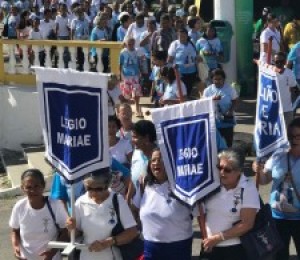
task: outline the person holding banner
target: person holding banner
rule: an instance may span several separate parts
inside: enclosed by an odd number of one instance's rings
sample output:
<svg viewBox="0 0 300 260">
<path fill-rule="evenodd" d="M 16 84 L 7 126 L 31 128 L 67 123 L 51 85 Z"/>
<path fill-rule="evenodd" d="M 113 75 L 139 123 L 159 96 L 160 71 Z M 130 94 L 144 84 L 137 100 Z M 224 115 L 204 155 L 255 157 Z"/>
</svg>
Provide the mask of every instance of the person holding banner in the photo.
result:
<svg viewBox="0 0 300 260">
<path fill-rule="evenodd" d="M 88 176 L 84 179 L 84 185 L 87 192 L 78 199 L 75 204 L 75 213 L 76 218 L 68 218 L 66 223 L 69 230 L 76 229 L 83 232 L 84 241 L 82 242 L 88 247 L 81 250 L 80 260 L 122 260 L 122 259 L 119 249 L 115 246 L 126 244 L 130 242 L 139 235 L 136 227 L 136 223 L 128 206 L 122 196 L 117 196 L 120 210 L 119 211 L 121 223 L 124 228 L 124 231 L 116 236 L 112 236 L 112 230 L 116 225 L 118 220 L 113 205 L 113 199 L 114 193 L 109 190 L 112 174 L 107 170 L 102 170 L 102 172 Z"/>
<path fill-rule="evenodd" d="M 233 134 L 234 134 L 233 130 L 236 123 L 234 114 L 238 101 L 238 95 L 235 89 L 229 85 L 225 83 L 226 76 L 224 70 L 220 69 L 216 69 L 211 72 L 213 84 L 209 86 L 204 90 L 203 97 L 206 98 L 212 98 L 215 100 L 216 108 L 216 126 L 219 131 L 221 135 L 226 141 L 228 147 L 231 147 L 233 142 Z"/>
<path fill-rule="evenodd" d="M 239 238 L 253 227 L 256 214 L 260 206 L 259 195 L 254 182 L 246 177 L 242 174 L 244 157 L 234 150 L 225 150 L 218 154 L 219 161 L 217 165 L 220 175 L 221 191 L 205 199 L 204 203 L 206 216 L 206 229 L 208 237 L 204 239 L 200 259 L 217 260 L 243 260 L 248 258 Z"/>
<path fill-rule="evenodd" d="M 297 253 L 298 258 L 300 258 L 300 173 L 300 118 L 296 118 L 290 123 L 288 130 L 288 137 L 290 145 L 290 150 L 288 151 L 282 149 L 274 153 L 265 164 L 265 165 L 254 162 L 253 169 L 259 177 L 259 182 L 262 186 L 272 182 L 270 198 L 270 203 L 272 210 L 272 216 L 275 221 L 277 229 L 282 239 L 284 245 L 282 249 L 277 252 L 276 260 L 289 260 L 289 246 L 291 238 L 293 238 Z"/>
<path fill-rule="evenodd" d="M 171 189 L 165 169 L 161 153 L 159 149 L 155 148 L 152 153 L 146 177 L 140 179 L 137 192 L 133 200 L 134 207 L 139 213 L 143 229 L 144 243 L 144 260 L 161 260 L 165 259 L 180 260 L 191 260 L 192 250 L 192 238 L 193 234 L 192 223 L 192 210 L 173 196 L 171 196 Z"/>
<path fill-rule="evenodd" d="M 36 169 L 29 169 L 22 173 L 21 178 L 21 188 L 26 196 L 16 203 L 13 209 L 9 223 L 9 225 L 12 229 L 12 234 L 11 239 L 15 257 L 22 260 L 44 259 L 45 260 L 60 260 L 62 255 L 55 249 L 49 249 L 47 246 L 49 242 L 63 237 L 67 238 L 67 231 L 65 228 L 65 223 L 67 219 L 67 213 L 62 203 L 48 198 L 49 197 L 42 196 L 45 188 L 45 181 L 43 173 Z"/>
</svg>

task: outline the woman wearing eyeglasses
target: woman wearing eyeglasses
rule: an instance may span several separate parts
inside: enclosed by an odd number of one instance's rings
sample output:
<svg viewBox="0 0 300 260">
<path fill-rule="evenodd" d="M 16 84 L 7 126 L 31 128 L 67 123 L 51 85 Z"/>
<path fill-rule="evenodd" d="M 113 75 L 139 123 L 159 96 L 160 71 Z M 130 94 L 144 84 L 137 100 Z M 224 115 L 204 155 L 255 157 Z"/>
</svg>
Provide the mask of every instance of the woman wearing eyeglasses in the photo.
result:
<svg viewBox="0 0 300 260">
<path fill-rule="evenodd" d="M 121 223 L 125 230 L 116 236 L 112 236 L 112 231 L 117 223 L 117 216 L 112 201 L 114 193 L 109 190 L 109 188 L 111 181 L 111 173 L 107 170 L 106 170 L 90 176 L 84 179 L 84 185 L 87 192 L 78 199 L 75 204 L 75 213 L 76 219 L 72 218 L 68 218 L 67 223 L 67 228 L 70 230 L 75 228 L 83 233 L 84 240 L 83 243 L 87 245 L 87 248 L 81 250 L 80 260 L 122 260 L 121 254 L 116 245 L 122 245 L 128 243 L 138 236 L 138 232 L 136 227 L 136 223 L 127 204 L 121 195 L 118 195 L 119 208 Z"/>
<path fill-rule="evenodd" d="M 220 192 L 219 192 L 205 200 L 206 224 L 207 238 L 203 240 L 203 246 L 200 259 L 219 260 L 244 260 L 248 258 L 241 244 L 239 237 L 244 234 L 252 228 L 254 224 L 256 214 L 260 206 L 259 195 L 254 182 L 246 177 L 242 172 L 244 158 L 240 154 L 233 150 L 225 150 L 218 154 L 218 163 L 217 168 L 219 169 L 221 186 Z"/>
<path fill-rule="evenodd" d="M 281 237 L 284 244 L 283 248 L 276 253 L 276 260 L 289 260 L 289 246 L 291 238 L 293 238 L 297 253 L 298 258 L 300 259 L 300 118 L 295 118 L 290 124 L 288 130 L 288 135 L 290 146 L 290 151 L 277 151 L 272 156 L 265 164 L 265 165 L 254 163 L 253 170 L 260 173 L 260 184 L 265 185 L 272 182 L 272 185 L 270 197 L 270 203 L 272 210 L 272 216 L 275 221 L 277 229 Z"/>
</svg>

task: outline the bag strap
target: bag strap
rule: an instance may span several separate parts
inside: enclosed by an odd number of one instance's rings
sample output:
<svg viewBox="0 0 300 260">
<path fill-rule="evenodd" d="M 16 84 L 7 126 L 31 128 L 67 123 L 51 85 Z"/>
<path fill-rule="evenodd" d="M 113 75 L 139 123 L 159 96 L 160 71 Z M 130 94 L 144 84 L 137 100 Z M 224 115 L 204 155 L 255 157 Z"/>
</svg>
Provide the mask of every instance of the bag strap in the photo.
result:
<svg viewBox="0 0 300 260">
<path fill-rule="evenodd" d="M 56 223 L 56 219 L 49 201 L 48 196 L 43 197 L 45 198 L 45 201 L 51 216 L 53 220 L 54 224 L 58 231 L 60 230 L 60 228 L 58 224 Z"/>
<path fill-rule="evenodd" d="M 290 155 L 288 151 L 287 155 L 288 165 L 288 177 L 290 178 L 291 182 L 291 184 L 294 190 L 298 200 L 300 201 L 300 196 L 299 192 L 296 187 L 293 177 L 291 170 L 290 161 Z"/>
<path fill-rule="evenodd" d="M 116 213 L 118 223 L 121 223 L 120 216 L 120 211 L 119 207 L 118 194 L 116 193 L 114 193 L 112 200 L 113 206 Z"/>
</svg>

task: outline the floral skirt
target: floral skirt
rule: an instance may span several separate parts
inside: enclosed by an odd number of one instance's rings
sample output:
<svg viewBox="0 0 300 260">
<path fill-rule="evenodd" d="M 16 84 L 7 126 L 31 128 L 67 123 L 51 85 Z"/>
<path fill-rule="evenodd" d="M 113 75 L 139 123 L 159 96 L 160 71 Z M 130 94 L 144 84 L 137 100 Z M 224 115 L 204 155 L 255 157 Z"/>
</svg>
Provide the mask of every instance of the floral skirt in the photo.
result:
<svg viewBox="0 0 300 260">
<path fill-rule="evenodd" d="M 126 99 L 130 99 L 136 97 L 140 97 L 143 95 L 142 92 L 142 88 L 139 82 L 139 78 L 135 76 L 131 77 L 127 77 L 121 82 L 120 87 L 122 94 Z"/>
</svg>

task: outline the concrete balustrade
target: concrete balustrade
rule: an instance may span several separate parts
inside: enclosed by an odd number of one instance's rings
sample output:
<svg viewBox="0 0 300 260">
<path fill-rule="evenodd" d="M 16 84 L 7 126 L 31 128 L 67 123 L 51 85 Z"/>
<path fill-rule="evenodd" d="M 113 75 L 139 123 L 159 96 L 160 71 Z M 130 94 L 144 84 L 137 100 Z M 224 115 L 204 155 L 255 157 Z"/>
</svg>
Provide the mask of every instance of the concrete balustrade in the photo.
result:
<svg viewBox="0 0 300 260">
<path fill-rule="evenodd" d="M 82 47 L 84 58 L 83 70 L 87 72 L 90 68 L 89 57 L 89 52 L 92 47 L 96 47 L 97 56 L 101 57 L 102 53 L 105 48 L 110 50 L 110 67 L 112 73 L 119 74 L 119 66 L 118 61 L 120 52 L 122 48 L 122 43 L 103 41 L 94 42 L 86 41 L 52 40 L 6 40 L 2 39 L 0 42 L 0 84 L 18 84 L 34 86 L 36 85 L 34 72 L 31 68 L 31 66 L 40 66 L 39 52 L 44 49 L 45 53 L 45 67 L 53 67 L 53 60 L 51 57 L 51 46 L 56 46 L 56 53 L 58 54 L 57 67 L 60 68 L 64 68 L 65 64 L 63 56 L 65 48 L 67 47 L 70 55 L 70 60 L 68 63 L 68 68 L 76 69 L 76 64 L 77 48 Z M 98 58 L 98 61 L 96 69 L 99 73 L 103 71 L 103 66 L 101 58 Z M 19 47 L 22 51 L 22 59 L 19 54 L 20 54 Z M 30 49 L 34 55 L 28 55 Z"/>
</svg>

